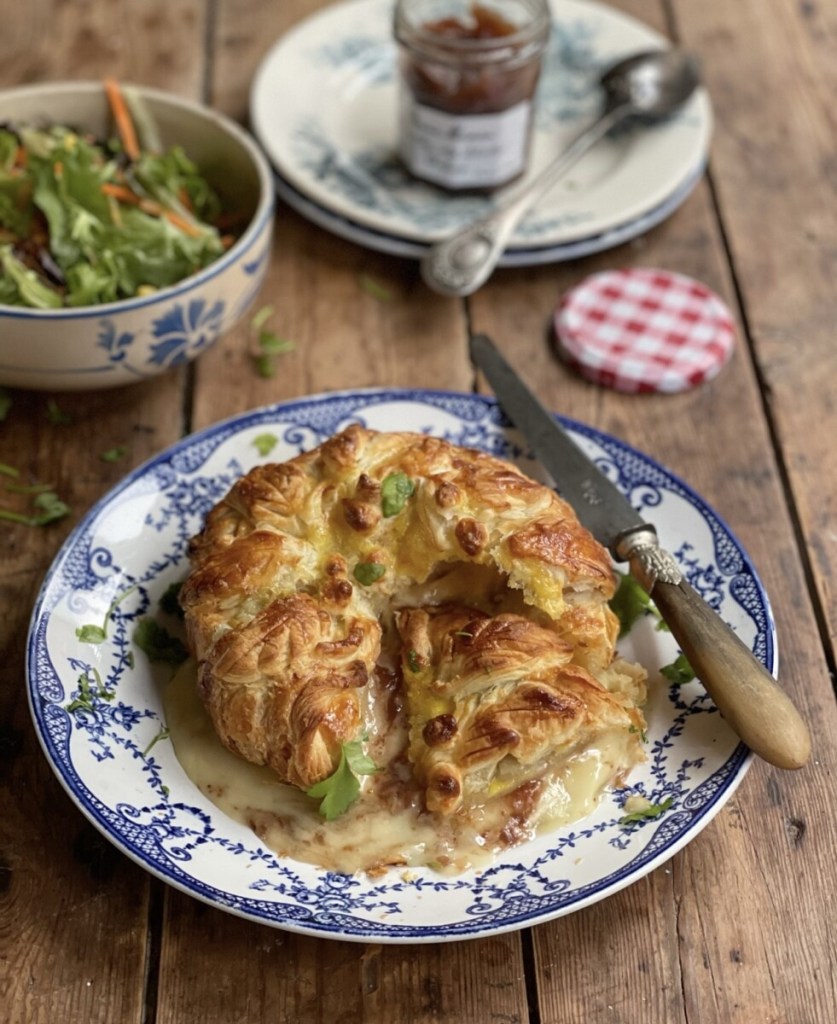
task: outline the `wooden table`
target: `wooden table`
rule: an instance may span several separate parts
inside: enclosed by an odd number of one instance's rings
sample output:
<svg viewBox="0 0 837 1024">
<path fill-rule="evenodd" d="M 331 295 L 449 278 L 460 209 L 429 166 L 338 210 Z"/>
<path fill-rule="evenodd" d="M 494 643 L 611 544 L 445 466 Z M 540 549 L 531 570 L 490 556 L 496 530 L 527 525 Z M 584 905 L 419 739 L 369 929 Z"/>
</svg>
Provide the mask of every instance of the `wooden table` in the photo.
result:
<svg viewBox="0 0 837 1024">
<path fill-rule="evenodd" d="M 415 265 L 340 241 L 280 206 L 274 256 L 263 298 L 277 307 L 277 329 L 297 342 L 273 380 L 255 375 L 240 327 L 191 368 L 118 391 L 65 395 L 18 392 L 0 432 L 0 459 L 56 484 L 73 516 L 41 530 L 4 524 L 0 565 L 0 710 L 0 1017 L 1 1021 L 172 1024 L 247 1022 L 626 1022 L 696 1024 L 825 1024 L 836 1019 L 837 815 L 833 776 L 837 739 L 834 693 L 837 563 L 837 345 L 835 125 L 837 6 L 779 0 L 614 0 L 617 5 L 699 53 L 717 117 L 709 174 L 677 214 L 645 237 L 595 258 L 534 269 L 502 271 L 468 302 L 434 296 L 421 284 Z M 72 524 L 132 467 L 194 429 L 256 405 L 330 389 L 380 385 L 481 387 L 467 356 L 468 331 L 488 330 L 528 376 L 546 405 L 633 442 L 689 481 L 727 520 L 752 555 L 775 606 L 781 649 L 781 679 L 812 725 L 815 752 L 808 768 L 791 775 L 758 762 L 713 823 L 663 867 L 604 902 L 537 928 L 486 939 L 436 946 L 369 946 L 301 937 L 225 915 L 154 880 L 102 838 L 71 804 L 43 758 L 30 723 L 23 680 L 26 625 L 39 584 Z M 109 74 L 199 98 L 243 121 L 251 75 L 268 46 L 320 0 L 89 0 L 72 3 L 5 4 L 0 35 L 0 80 L 4 85 Z M 693 275 L 721 293 L 737 315 L 736 356 L 715 382 L 677 397 L 627 397 L 586 384 L 557 363 L 546 340 L 551 311 L 565 289 L 594 270 L 635 265 L 663 267 Z M 99 460 L 104 440 L 131 453 L 115 465 Z M 46 414 L 51 400 L 72 419 L 71 426 L 54 424 Z M 360 285 L 366 274 L 390 294 L 387 302 Z"/>
</svg>

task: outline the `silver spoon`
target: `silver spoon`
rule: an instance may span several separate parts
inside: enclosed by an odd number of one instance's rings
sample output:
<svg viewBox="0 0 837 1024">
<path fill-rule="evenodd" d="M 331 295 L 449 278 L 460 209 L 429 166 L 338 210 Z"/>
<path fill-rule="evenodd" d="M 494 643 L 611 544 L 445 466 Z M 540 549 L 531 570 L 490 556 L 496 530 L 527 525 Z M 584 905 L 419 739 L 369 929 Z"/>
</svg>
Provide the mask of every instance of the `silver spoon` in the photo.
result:
<svg viewBox="0 0 837 1024">
<path fill-rule="evenodd" d="M 600 81 L 604 94 L 604 108 L 598 119 L 583 132 L 533 179 L 490 213 L 432 246 L 421 260 L 421 273 L 429 287 L 442 294 L 457 296 L 469 295 L 488 279 L 503 251 L 514 228 L 523 216 L 589 148 L 617 124 L 629 117 L 650 121 L 660 120 L 678 110 L 694 92 L 700 81 L 696 59 L 680 51 L 671 49 L 638 53 L 615 64 L 602 74 Z"/>
</svg>

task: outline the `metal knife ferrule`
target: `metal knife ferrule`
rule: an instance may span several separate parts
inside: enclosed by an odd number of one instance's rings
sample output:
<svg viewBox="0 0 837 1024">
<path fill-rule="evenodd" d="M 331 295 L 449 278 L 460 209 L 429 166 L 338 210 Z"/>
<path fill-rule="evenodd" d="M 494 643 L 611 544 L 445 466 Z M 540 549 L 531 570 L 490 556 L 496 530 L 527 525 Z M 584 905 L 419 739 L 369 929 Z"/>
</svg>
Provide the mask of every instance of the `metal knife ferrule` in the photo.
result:
<svg viewBox="0 0 837 1024">
<path fill-rule="evenodd" d="M 619 561 L 629 562 L 632 574 L 650 595 L 656 582 L 670 583 L 676 585 L 682 581 L 683 575 L 675 558 L 660 546 L 655 528 L 650 523 L 623 532 L 615 539 L 610 548 L 612 554 Z"/>
</svg>

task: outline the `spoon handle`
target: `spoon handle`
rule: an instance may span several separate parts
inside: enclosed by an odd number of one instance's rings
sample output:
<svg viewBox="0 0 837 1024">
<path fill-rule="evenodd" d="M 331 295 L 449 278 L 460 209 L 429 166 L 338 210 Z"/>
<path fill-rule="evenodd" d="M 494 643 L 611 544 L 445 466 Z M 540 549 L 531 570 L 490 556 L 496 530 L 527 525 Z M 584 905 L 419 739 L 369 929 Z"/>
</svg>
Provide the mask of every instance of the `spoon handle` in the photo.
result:
<svg viewBox="0 0 837 1024">
<path fill-rule="evenodd" d="M 439 293 L 452 296 L 465 296 L 471 294 L 487 280 L 501 255 L 512 232 L 522 217 L 588 149 L 629 113 L 630 107 L 625 104 L 606 109 L 599 118 L 584 130 L 552 161 L 534 178 L 488 214 L 432 246 L 421 260 L 421 273 L 428 286 Z"/>
</svg>

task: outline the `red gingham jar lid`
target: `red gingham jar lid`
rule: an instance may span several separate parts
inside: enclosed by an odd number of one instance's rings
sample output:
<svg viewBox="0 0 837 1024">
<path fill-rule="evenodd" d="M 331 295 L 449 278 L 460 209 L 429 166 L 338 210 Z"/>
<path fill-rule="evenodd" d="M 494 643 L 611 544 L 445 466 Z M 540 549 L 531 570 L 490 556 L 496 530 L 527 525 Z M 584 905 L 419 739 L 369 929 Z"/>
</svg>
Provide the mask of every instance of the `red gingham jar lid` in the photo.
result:
<svg viewBox="0 0 837 1024">
<path fill-rule="evenodd" d="M 679 392 L 713 379 L 731 356 L 734 340 L 734 323 L 729 310 L 719 297 L 703 284 L 684 275 L 656 269 L 636 268 L 599 273 L 588 277 L 567 293 L 555 311 L 556 340 L 563 355 L 582 375 L 595 382 L 625 392 Z"/>
</svg>

